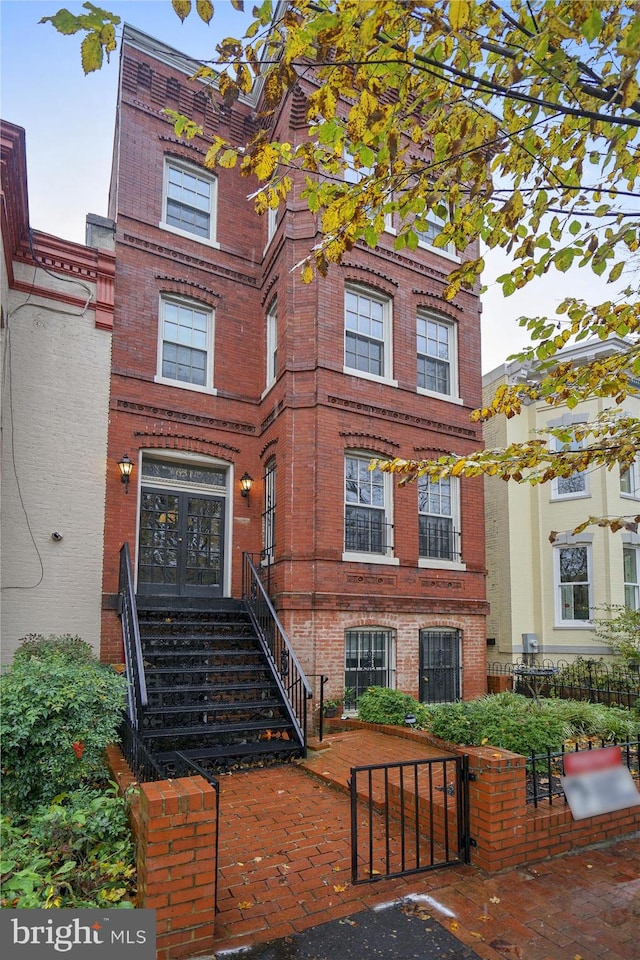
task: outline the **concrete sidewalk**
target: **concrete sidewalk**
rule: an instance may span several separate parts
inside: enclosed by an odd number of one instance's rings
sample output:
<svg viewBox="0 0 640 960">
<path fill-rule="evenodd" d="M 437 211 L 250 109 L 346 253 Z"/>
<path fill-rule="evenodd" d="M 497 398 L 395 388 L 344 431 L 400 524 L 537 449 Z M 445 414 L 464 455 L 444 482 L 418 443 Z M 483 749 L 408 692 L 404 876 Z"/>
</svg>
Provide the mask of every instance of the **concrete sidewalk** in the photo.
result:
<svg viewBox="0 0 640 960">
<path fill-rule="evenodd" d="M 260 946 L 263 952 L 243 954 L 258 958 L 321 957 L 334 936 L 350 932 L 352 946 L 345 956 L 357 960 L 367 957 L 412 957 L 414 947 L 422 960 L 434 958 L 497 960 L 636 960 L 640 957 L 640 836 L 490 876 L 468 864 L 367 884 L 352 885 L 350 869 L 350 803 L 344 788 L 350 765 L 417 758 L 428 755 L 414 743 L 366 731 L 330 735 L 326 752 L 312 752 L 303 764 L 261 769 L 222 777 L 216 958 L 236 949 Z M 365 948 L 359 956 L 357 944 L 373 941 L 379 954 Z M 385 945 L 399 948 L 395 954 L 382 952 Z M 455 954 L 447 937 L 455 938 Z"/>
</svg>

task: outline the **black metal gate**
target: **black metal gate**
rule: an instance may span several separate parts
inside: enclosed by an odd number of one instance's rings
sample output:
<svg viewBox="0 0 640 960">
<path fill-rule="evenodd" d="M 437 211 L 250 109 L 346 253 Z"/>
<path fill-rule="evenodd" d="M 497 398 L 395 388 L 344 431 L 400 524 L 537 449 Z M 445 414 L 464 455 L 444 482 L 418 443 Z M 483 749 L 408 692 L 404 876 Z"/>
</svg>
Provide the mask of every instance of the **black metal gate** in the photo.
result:
<svg viewBox="0 0 640 960">
<path fill-rule="evenodd" d="M 351 768 L 350 792 L 351 808 L 352 882 L 356 884 L 421 872 L 470 861 L 468 790 L 468 757 L 446 756 L 420 760 L 381 764 Z"/>
</svg>

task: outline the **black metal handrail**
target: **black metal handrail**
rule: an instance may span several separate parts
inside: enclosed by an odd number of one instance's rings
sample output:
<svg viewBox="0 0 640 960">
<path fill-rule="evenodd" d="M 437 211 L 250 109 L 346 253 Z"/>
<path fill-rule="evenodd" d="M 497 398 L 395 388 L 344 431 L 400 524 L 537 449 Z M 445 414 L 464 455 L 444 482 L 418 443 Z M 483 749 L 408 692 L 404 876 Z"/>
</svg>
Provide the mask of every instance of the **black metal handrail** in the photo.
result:
<svg viewBox="0 0 640 960">
<path fill-rule="evenodd" d="M 133 580 L 129 546 L 126 541 L 120 549 L 118 612 L 121 620 L 127 680 L 128 680 L 128 715 L 133 729 L 139 729 L 142 724 L 142 711 L 148 704 L 145 673 Z"/>
<path fill-rule="evenodd" d="M 243 555 L 242 588 L 243 599 L 272 667 L 275 679 L 284 698 L 293 725 L 301 745 L 306 749 L 307 735 L 307 700 L 312 698 L 313 692 L 266 591 L 259 572 L 250 555 L 246 551 Z"/>
</svg>

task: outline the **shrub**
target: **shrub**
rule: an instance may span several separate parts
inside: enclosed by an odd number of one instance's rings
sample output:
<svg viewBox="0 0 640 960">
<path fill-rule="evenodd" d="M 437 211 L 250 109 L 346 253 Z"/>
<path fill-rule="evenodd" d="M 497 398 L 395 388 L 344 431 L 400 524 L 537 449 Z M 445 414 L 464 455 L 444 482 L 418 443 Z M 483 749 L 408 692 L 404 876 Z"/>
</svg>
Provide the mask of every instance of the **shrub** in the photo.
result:
<svg viewBox="0 0 640 960">
<path fill-rule="evenodd" d="M 14 655 L 14 663 L 26 661 L 33 659 L 48 659 L 53 656 L 59 655 L 69 660 L 83 662 L 95 659 L 92 647 L 78 636 L 66 635 L 51 635 L 46 637 L 38 634 L 30 634 L 22 639 Z"/>
<path fill-rule="evenodd" d="M 566 740 L 582 736 L 595 736 L 599 738 L 625 740 L 637 736 L 637 723 L 631 712 L 598 704 L 566 700 L 543 700 L 537 702 L 518 694 L 502 693 L 485 697 L 475 701 L 439 705 L 432 708 L 428 729 L 434 734 L 450 742 L 464 745 L 477 746 L 485 743 L 527 756 L 531 753 L 557 752 Z"/>
<path fill-rule="evenodd" d="M 51 804 L 38 807 L 31 816 L 3 817 L 1 823 L 2 847 L 2 885 L 0 906 L 14 908 L 41 908 L 132 907 L 135 896 L 135 855 L 127 817 L 127 807 L 114 785 L 107 785 L 99 790 L 82 788 L 57 797 Z"/>
<path fill-rule="evenodd" d="M 415 715 L 417 727 L 424 725 L 428 718 L 428 711 L 423 705 L 410 696 L 394 689 L 379 687 L 369 687 L 358 699 L 358 718 L 366 722 L 395 725 L 405 725 L 407 715 Z"/>
<path fill-rule="evenodd" d="M 80 638 L 51 638 L 29 637 L 10 668 L 0 679 L 2 710 L 0 731 L 3 759 L 3 810 L 27 813 L 39 804 L 49 802 L 58 794 L 106 776 L 104 749 L 109 743 L 117 741 L 126 695 L 126 680 L 94 658 L 87 658 Z"/>
</svg>

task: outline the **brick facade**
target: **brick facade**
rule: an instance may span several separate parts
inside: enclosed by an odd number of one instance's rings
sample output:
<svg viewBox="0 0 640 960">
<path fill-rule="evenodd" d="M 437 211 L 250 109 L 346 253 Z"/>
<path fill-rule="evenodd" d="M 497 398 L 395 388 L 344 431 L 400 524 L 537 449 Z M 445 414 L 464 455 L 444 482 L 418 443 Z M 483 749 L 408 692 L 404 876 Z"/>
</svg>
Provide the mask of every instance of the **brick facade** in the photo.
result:
<svg viewBox="0 0 640 960">
<path fill-rule="evenodd" d="M 345 454 L 355 452 L 365 457 L 420 456 L 453 450 L 467 453 L 482 444 L 480 430 L 468 417 L 481 400 L 479 291 L 462 292 L 449 304 L 441 295 L 452 262 L 430 249 L 396 252 L 389 232 L 374 252 L 358 245 L 326 278 L 304 286 L 295 267 L 317 241 L 318 224 L 299 197 L 304 182 L 298 179 L 269 241 L 266 217 L 258 217 L 247 197 L 258 185 L 235 170 L 217 170 L 211 189 L 217 194 L 215 239 L 203 239 L 166 227 L 163 200 L 166 163 L 209 176 L 202 166 L 209 134 L 216 132 L 239 145 L 251 131 L 257 104 L 244 100 L 230 108 L 195 95 L 187 79 L 192 67 L 174 51 L 153 49 L 144 36 L 126 27 L 122 52 L 121 87 L 110 215 L 117 221 L 117 264 L 106 510 L 102 658 L 120 659 L 119 623 L 115 611 L 119 545 L 128 539 L 135 563 L 142 463 L 154 461 L 217 466 L 224 472 L 225 556 L 222 595 L 240 596 L 242 553 L 262 551 L 265 463 L 276 458 L 275 544 L 270 583 L 276 606 L 305 671 L 329 673 L 334 691 L 344 683 L 345 629 L 392 630 L 396 685 L 410 693 L 419 692 L 419 629 L 460 630 L 462 653 L 462 696 L 485 693 L 485 594 L 483 489 L 481 481 L 460 482 L 461 562 L 418 561 L 418 487 L 389 485 L 386 517 L 394 542 L 386 556 L 345 555 Z M 213 373 L 202 389 L 173 383 L 159 374 L 158 351 L 163 296 L 178 304 L 194 304 L 213 318 Z M 349 284 L 385 301 L 394 361 L 380 378 L 345 371 L 345 289 Z M 457 344 L 457 399 L 428 395 L 417 389 L 416 314 L 422 309 L 449 325 Z M 200 110 L 206 137 L 180 142 L 161 111 L 171 94 L 185 112 Z M 295 141 L 307 135 L 300 108 L 310 88 L 302 84 L 284 104 L 273 135 Z M 277 303 L 277 356 L 273 382 L 267 380 L 266 315 Z M 136 464 L 129 496 L 124 497 L 116 463 L 125 451 Z M 238 479 L 246 470 L 255 480 L 248 499 L 241 498 Z"/>
</svg>

